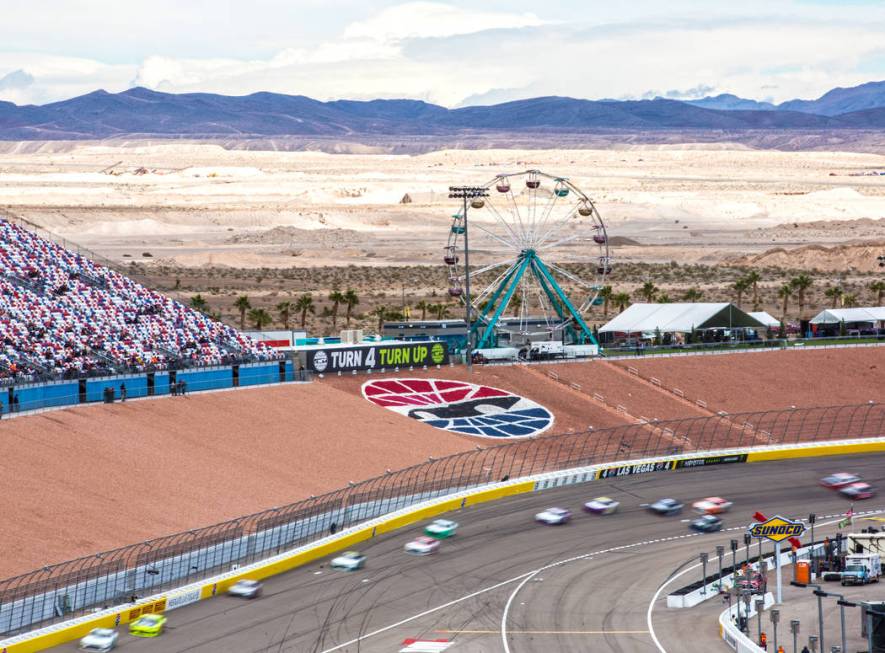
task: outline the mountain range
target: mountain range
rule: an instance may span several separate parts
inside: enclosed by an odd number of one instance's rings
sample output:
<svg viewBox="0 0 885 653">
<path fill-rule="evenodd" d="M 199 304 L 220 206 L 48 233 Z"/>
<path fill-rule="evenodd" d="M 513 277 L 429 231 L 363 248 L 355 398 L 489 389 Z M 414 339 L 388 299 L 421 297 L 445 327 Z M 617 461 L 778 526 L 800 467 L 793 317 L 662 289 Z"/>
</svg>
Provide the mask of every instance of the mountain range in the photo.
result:
<svg viewBox="0 0 885 653">
<path fill-rule="evenodd" d="M 661 99 L 635 101 L 587 100 L 553 96 L 453 109 L 414 100 L 320 101 L 306 97 L 262 92 L 240 97 L 205 93 L 170 94 L 139 87 L 115 94 L 101 90 L 60 102 L 38 106 L 0 102 L 0 140 L 42 140 L 89 139 L 128 136 L 249 138 L 275 136 L 438 135 L 478 132 L 512 132 L 579 133 L 612 130 L 646 131 L 665 130 L 811 130 L 852 129 L 873 130 L 885 128 L 885 82 L 873 82 L 856 87 L 834 89 L 816 100 L 795 100 L 776 105 L 725 95 L 690 101 Z"/>
</svg>

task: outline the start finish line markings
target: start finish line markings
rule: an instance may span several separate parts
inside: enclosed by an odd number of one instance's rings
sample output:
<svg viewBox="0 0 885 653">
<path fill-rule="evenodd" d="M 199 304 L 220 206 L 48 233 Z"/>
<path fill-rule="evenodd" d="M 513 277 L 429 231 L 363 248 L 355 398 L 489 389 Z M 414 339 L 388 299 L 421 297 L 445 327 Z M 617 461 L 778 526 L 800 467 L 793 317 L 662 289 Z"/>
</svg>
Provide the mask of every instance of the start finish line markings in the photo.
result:
<svg viewBox="0 0 885 653">
<path fill-rule="evenodd" d="M 399 649 L 399 653 L 440 653 L 450 647 L 454 643 L 444 639 L 434 640 L 421 640 L 408 638 L 402 641 L 403 648 Z"/>
</svg>

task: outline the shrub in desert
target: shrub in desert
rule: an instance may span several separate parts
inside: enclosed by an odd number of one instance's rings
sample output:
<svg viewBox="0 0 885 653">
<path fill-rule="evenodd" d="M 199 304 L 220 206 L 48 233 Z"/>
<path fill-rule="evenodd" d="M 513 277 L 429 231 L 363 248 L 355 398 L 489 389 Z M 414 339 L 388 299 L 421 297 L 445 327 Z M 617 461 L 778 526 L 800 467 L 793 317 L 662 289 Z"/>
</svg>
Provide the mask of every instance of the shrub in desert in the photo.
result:
<svg viewBox="0 0 885 653">
<path fill-rule="evenodd" d="M 199 293 L 191 298 L 190 303 L 190 307 L 202 313 L 206 313 L 209 308 L 208 303 Z"/>
<path fill-rule="evenodd" d="M 658 295 L 657 299 L 657 303 L 665 304 L 667 303 L 671 303 L 672 301 L 669 294 L 663 292 Z"/>
<path fill-rule="evenodd" d="M 876 298 L 875 303 L 876 306 L 883 306 L 883 297 L 885 297 L 885 281 L 878 280 L 873 282 L 869 286 L 869 288 L 872 292 Z"/>
<path fill-rule="evenodd" d="M 847 293 L 842 296 L 842 306 L 845 308 L 849 308 L 856 307 L 858 303 L 856 295 L 852 293 Z"/>
<path fill-rule="evenodd" d="M 693 287 L 687 290 L 683 295 L 683 300 L 687 302 L 698 302 L 704 297 L 704 292 L 697 288 Z"/>
</svg>

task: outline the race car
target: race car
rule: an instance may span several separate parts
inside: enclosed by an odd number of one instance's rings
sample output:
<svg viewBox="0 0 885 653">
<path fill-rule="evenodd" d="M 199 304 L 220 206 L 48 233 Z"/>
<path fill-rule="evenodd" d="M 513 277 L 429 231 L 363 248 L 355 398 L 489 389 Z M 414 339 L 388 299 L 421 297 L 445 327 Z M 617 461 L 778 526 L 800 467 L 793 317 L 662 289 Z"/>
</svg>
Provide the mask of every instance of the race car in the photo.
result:
<svg viewBox="0 0 885 653">
<path fill-rule="evenodd" d="M 79 641 L 79 649 L 83 651 L 98 652 L 104 653 L 112 650 L 117 646 L 118 633 L 114 630 L 106 628 L 94 628 L 85 636 Z"/>
<path fill-rule="evenodd" d="M 715 532 L 721 530 L 723 526 L 722 520 L 718 517 L 714 515 L 707 514 L 694 520 L 690 524 L 690 529 L 702 532 Z"/>
<path fill-rule="evenodd" d="M 231 596 L 252 599 L 259 597 L 262 591 L 262 585 L 259 581 L 246 579 L 241 579 L 235 583 L 229 588 L 228 593 Z"/>
<path fill-rule="evenodd" d="M 827 476 L 820 480 L 820 484 L 825 487 L 833 489 L 838 489 L 859 481 L 860 481 L 860 477 L 854 474 L 848 473 L 837 473 Z"/>
<path fill-rule="evenodd" d="M 556 507 L 552 507 L 535 515 L 535 521 L 548 525 L 562 525 L 567 523 L 570 521 L 572 514 L 569 510 Z"/>
<path fill-rule="evenodd" d="M 719 514 L 725 512 L 731 508 L 733 504 L 732 502 L 720 497 L 709 497 L 693 503 L 693 509 L 697 512 L 703 514 Z"/>
<path fill-rule="evenodd" d="M 332 559 L 329 566 L 333 569 L 340 569 L 349 571 L 353 571 L 363 568 L 366 558 L 364 554 L 354 551 L 348 551 Z"/>
<path fill-rule="evenodd" d="M 589 513 L 606 515 L 615 513 L 619 507 L 619 502 L 607 497 L 598 497 L 584 504 L 584 510 Z"/>
<path fill-rule="evenodd" d="M 657 514 L 666 516 L 680 514 L 684 506 L 681 502 L 671 498 L 664 498 L 646 506 L 649 510 Z"/>
<path fill-rule="evenodd" d="M 427 536 L 420 536 L 405 545 L 404 550 L 408 553 L 416 555 L 428 555 L 438 551 L 440 543 L 437 539 Z"/>
<path fill-rule="evenodd" d="M 141 637 L 156 637 L 162 634 L 167 618 L 160 614 L 145 614 L 129 624 L 129 633 L 134 636 Z"/>
<path fill-rule="evenodd" d="M 437 519 L 425 527 L 424 532 L 426 535 L 440 539 L 444 539 L 455 535 L 459 525 L 453 521 L 442 519 Z"/>
<path fill-rule="evenodd" d="M 856 482 L 839 489 L 840 494 L 849 499 L 857 499 L 859 500 L 872 498 L 876 493 L 876 488 L 865 482 Z"/>
</svg>

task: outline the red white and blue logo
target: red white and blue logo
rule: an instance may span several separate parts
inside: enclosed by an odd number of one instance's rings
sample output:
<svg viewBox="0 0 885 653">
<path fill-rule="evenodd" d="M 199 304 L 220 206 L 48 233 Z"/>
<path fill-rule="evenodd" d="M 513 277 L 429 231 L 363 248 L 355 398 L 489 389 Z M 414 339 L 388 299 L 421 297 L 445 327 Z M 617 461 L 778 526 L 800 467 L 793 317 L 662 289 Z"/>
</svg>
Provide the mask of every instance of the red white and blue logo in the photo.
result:
<svg viewBox="0 0 885 653">
<path fill-rule="evenodd" d="M 375 404 L 441 429 L 466 435 L 495 438 L 517 438 L 538 435 L 552 426 L 554 419 L 552 412 L 530 399 L 493 387 L 453 380 L 405 378 L 401 379 L 381 379 L 366 382 L 362 387 L 364 397 Z"/>
</svg>

